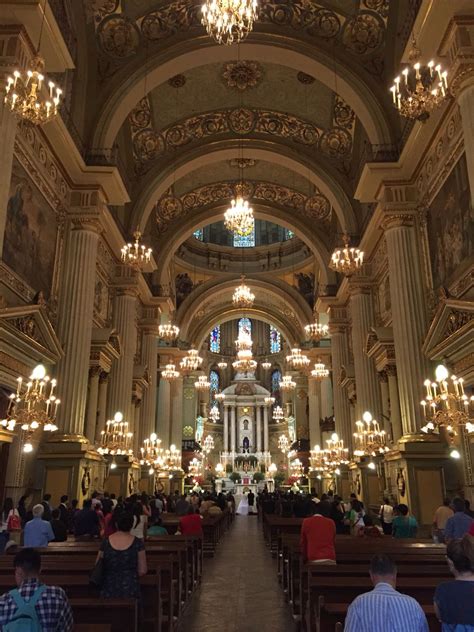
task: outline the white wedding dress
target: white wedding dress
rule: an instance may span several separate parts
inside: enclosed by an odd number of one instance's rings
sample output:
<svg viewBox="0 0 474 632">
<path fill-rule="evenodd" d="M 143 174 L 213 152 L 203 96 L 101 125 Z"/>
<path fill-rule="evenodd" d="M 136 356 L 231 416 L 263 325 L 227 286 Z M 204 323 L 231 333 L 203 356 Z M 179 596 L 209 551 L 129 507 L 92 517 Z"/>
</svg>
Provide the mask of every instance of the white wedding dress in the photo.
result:
<svg viewBox="0 0 474 632">
<path fill-rule="evenodd" d="M 239 515 L 248 515 L 249 512 L 249 508 L 247 494 L 244 494 L 240 502 L 236 513 Z"/>
</svg>

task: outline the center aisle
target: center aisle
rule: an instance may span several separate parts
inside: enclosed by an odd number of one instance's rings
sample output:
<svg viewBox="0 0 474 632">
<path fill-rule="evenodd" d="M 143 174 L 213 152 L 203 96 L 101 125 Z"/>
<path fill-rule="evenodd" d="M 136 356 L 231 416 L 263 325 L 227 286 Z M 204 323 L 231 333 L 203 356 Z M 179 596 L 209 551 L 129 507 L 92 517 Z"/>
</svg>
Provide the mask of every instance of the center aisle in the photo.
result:
<svg viewBox="0 0 474 632">
<path fill-rule="evenodd" d="M 184 618 L 180 628 L 182 632 L 292 632 L 295 628 L 282 590 L 277 579 L 276 560 L 272 558 L 263 538 L 262 528 L 256 516 L 236 516 L 234 523 L 219 544 L 214 558 L 204 560 L 203 577 L 202 586 L 194 598 L 189 611 Z"/>
</svg>

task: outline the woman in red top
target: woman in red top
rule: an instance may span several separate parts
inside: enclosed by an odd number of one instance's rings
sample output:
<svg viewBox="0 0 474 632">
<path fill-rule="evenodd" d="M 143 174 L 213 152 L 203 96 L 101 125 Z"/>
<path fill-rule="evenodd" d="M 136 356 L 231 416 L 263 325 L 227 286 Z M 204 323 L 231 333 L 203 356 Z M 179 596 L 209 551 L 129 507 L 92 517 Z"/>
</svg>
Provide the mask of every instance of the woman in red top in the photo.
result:
<svg viewBox="0 0 474 632">
<path fill-rule="evenodd" d="M 331 564 L 336 562 L 335 543 L 336 529 L 334 521 L 328 517 L 331 508 L 327 502 L 323 501 L 314 506 L 315 515 L 309 518 L 304 519 L 301 530 L 300 542 L 303 559 L 310 562 L 314 561 Z"/>
<path fill-rule="evenodd" d="M 179 530 L 182 535 L 194 535 L 203 536 L 202 523 L 202 518 L 200 514 L 195 512 L 195 509 L 191 506 L 188 510 L 188 514 L 180 518 L 179 526 Z"/>
</svg>

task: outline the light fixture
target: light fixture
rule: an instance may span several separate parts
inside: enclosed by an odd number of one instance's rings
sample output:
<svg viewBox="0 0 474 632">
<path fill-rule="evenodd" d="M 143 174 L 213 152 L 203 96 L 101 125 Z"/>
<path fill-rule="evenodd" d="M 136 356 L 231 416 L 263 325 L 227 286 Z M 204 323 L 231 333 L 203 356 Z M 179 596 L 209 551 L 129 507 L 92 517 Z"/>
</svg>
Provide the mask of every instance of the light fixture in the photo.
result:
<svg viewBox="0 0 474 632">
<path fill-rule="evenodd" d="M 389 451 L 387 444 L 387 437 L 385 431 L 380 429 L 379 424 L 372 416 L 371 412 L 365 411 L 362 417 L 363 421 L 356 421 L 357 431 L 354 435 L 356 448 L 354 451 L 354 455 L 359 457 L 368 456 L 374 457 L 378 455 L 383 454 Z"/>
<path fill-rule="evenodd" d="M 264 371 L 268 371 L 271 368 L 272 364 L 267 360 L 263 360 L 265 361 L 261 362 L 261 367 L 262 367 Z"/>
<path fill-rule="evenodd" d="M 225 401 L 226 397 L 227 396 L 223 393 L 217 393 L 214 395 L 214 399 L 218 402 L 221 403 Z"/>
<path fill-rule="evenodd" d="M 26 384 L 25 385 L 22 377 L 17 377 L 17 392 L 11 394 L 6 418 L 1 420 L 0 424 L 9 431 L 14 431 L 18 425 L 21 432 L 21 441 L 23 445 L 23 451 L 27 453 L 33 450 L 31 438 L 40 428 L 47 432 L 53 432 L 57 430 L 56 420 L 57 412 L 60 401 L 55 394 L 57 383 L 56 379 L 51 379 L 47 374 L 44 366 L 40 364 L 35 367 Z"/>
<path fill-rule="evenodd" d="M 327 445 L 327 449 L 321 449 L 318 444 L 310 452 L 310 470 L 321 473 L 327 476 L 331 476 L 334 474 L 340 474 L 340 466 L 349 464 L 348 449 L 344 447 L 344 441 L 340 439 L 336 433 L 333 433 L 330 439 L 326 441 Z"/>
<path fill-rule="evenodd" d="M 99 454 L 112 455 L 133 455 L 133 433 L 128 430 L 129 426 L 128 422 L 123 421 L 123 416 L 121 412 L 116 412 L 113 420 L 106 421 L 106 429 L 101 432 L 101 444 L 98 449 Z"/>
<path fill-rule="evenodd" d="M 417 47 L 414 37 L 409 55 L 409 64 L 404 67 L 399 76 L 396 77 L 390 90 L 392 94 L 393 104 L 403 117 L 423 121 L 429 118 L 430 113 L 445 100 L 447 92 L 447 71 L 442 69 L 441 64 L 437 64 L 432 60 L 425 64 L 420 63 L 421 52 Z"/>
<path fill-rule="evenodd" d="M 122 262 L 138 270 L 140 270 L 150 263 L 152 250 L 144 245 L 140 243 L 142 234 L 138 229 L 133 234 L 135 241 L 132 243 L 128 243 L 121 248 L 121 258 Z"/>
<path fill-rule="evenodd" d="M 241 283 L 234 291 L 232 300 L 234 307 L 242 309 L 247 309 L 251 308 L 255 300 L 255 295 L 251 291 L 249 287 L 244 283 L 246 277 L 242 275 L 241 278 Z"/>
<path fill-rule="evenodd" d="M 361 269 L 364 257 L 364 253 L 358 248 L 350 247 L 350 238 L 346 233 L 343 237 L 344 245 L 342 248 L 335 248 L 328 266 L 333 270 L 346 276 L 350 276 Z"/>
<path fill-rule="evenodd" d="M 216 464 L 215 468 L 216 474 L 220 477 L 222 477 L 224 474 L 224 468 L 223 464 L 219 462 L 219 463 Z"/>
<path fill-rule="evenodd" d="M 206 0 L 202 6 L 202 23 L 206 28 L 208 34 L 219 44 L 231 45 L 232 43 L 242 41 L 252 29 L 258 14 L 258 4 L 257 0 Z"/>
<path fill-rule="evenodd" d="M 195 381 L 194 386 L 197 391 L 203 391 L 210 390 L 210 382 L 206 376 L 204 375 L 200 375 L 197 381 Z"/>
<path fill-rule="evenodd" d="M 144 439 L 143 446 L 140 450 L 141 453 L 140 464 L 150 466 L 155 472 L 167 473 L 181 470 L 181 466 L 182 456 L 180 452 L 173 443 L 168 450 L 161 447 L 162 440 L 158 437 L 156 433 L 152 433 L 148 439 Z"/>
<path fill-rule="evenodd" d="M 254 221 L 253 209 L 249 205 L 248 201 L 244 200 L 242 196 L 237 196 L 236 198 L 231 200 L 231 206 L 226 211 L 224 215 L 224 223 L 227 230 L 242 237 L 249 236 L 254 230 Z"/>
<path fill-rule="evenodd" d="M 186 356 L 181 360 L 180 365 L 182 372 L 187 374 L 199 369 L 203 362 L 203 359 L 199 355 L 197 349 L 191 348 L 188 352 Z"/>
<path fill-rule="evenodd" d="M 291 446 L 290 441 L 287 435 L 281 434 L 278 440 L 278 448 L 286 455 L 289 451 Z"/>
<path fill-rule="evenodd" d="M 176 368 L 175 364 L 171 363 L 170 364 L 166 364 L 165 369 L 161 371 L 161 374 L 164 379 L 171 381 L 178 379 L 180 377 L 180 373 L 176 369 Z"/>
<path fill-rule="evenodd" d="M 370 470 L 375 470 L 376 468 L 376 464 L 372 461 L 371 460 L 368 464 L 368 468 L 372 469 Z"/>
<path fill-rule="evenodd" d="M 252 348 L 252 339 L 250 334 L 241 330 L 235 343 L 237 350 L 237 360 L 233 362 L 233 368 L 239 372 L 245 372 L 254 371 L 257 367 L 257 362 L 253 359 Z"/>
<path fill-rule="evenodd" d="M 209 412 L 209 417 L 212 421 L 214 423 L 218 423 L 216 422 L 220 419 L 220 415 L 219 408 L 215 405 L 213 406 L 212 406 Z"/>
<path fill-rule="evenodd" d="M 171 323 L 164 324 L 160 324 L 158 330 L 160 338 L 166 341 L 170 341 L 174 340 L 178 337 L 180 329 L 175 325 Z"/>
<path fill-rule="evenodd" d="M 455 459 L 459 459 L 461 458 L 461 454 L 460 453 L 457 449 L 453 448 L 450 452 L 450 457 Z"/>
<path fill-rule="evenodd" d="M 280 405 L 274 407 L 272 417 L 278 424 L 283 418 L 284 420 L 284 412 Z"/>
<path fill-rule="evenodd" d="M 306 335 L 311 341 L 315 342 L 319 342 L 320 340 L 329 336 L 329 329 L 328 325 L 323 325 L 318 322 L 314 322 L 305 326 L 305 331 Z"/>
<path fill-rule="evenodd" d="M 224 370 L 226 369 L 228 365 L 227 362 L 221 361 L 223 362 L 219 362 L 217 366 L 218 366 L 219 369 Z"/>
<path fill-rule="evenodd" d="M 315 363 L 314 368 L 311 372 L 311 376 L 318 381 L 321 381 L 329 376 L 329 371 L 326 367 L 324 363 L 319 362 Z"/>
<path fill-rule="evenodd" d="M 310 360 L 307 356 L 302 354 L 301 349 L 297 348 L 293 348 L 291 351 L 291 355 L 286 356 L 286 360 L 293 368 L 298 369 L 306 368 L 310 364 Z"/>
<path fill-rule="evenodd" d="M 204 438 L 203 446 L 202 446 L 205 453 L 208 454 L 214 449 L 215 444 L 212 435 L 207 435 L 205 439 Z"/>
<path fill-rule="evenodd" d="M 264 398 L 264 402 L 265 406 L 269 407 L 273 406 L 276 400 L 275 397 L 271 396 L 268 396 Z"/>
<path fill-rule="evenodd" d="M 279 383 L 280 389 L 283 391 L 290 391 L 295 389 L 296 387 L 296 382 L 293 381 L 291 376 L 289 375 L 285 375 Z"/>
</svg>

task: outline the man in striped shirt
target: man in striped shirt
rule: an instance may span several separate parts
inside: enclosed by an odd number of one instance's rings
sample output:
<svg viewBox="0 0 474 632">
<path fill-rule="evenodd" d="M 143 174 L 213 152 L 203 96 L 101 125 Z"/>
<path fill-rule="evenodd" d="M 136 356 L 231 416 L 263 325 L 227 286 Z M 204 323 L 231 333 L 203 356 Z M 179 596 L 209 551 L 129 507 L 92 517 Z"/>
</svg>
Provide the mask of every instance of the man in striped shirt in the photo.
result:
<svg viewBox="0 0 474 632">
<path fill-rule="evenodd" d="M 374 586 L 373 590 L 357 597 L 349 607 L 346 619 L 344 632 L 430 632 L 424 612 L 418 602 L 410 596 L 399 593 L 395 588 L 396 584 L 397 569 L 395 563 L 386 555 L 377 555 L 372 558 L 370 568 L 370 576 Z"/>
</svg>

